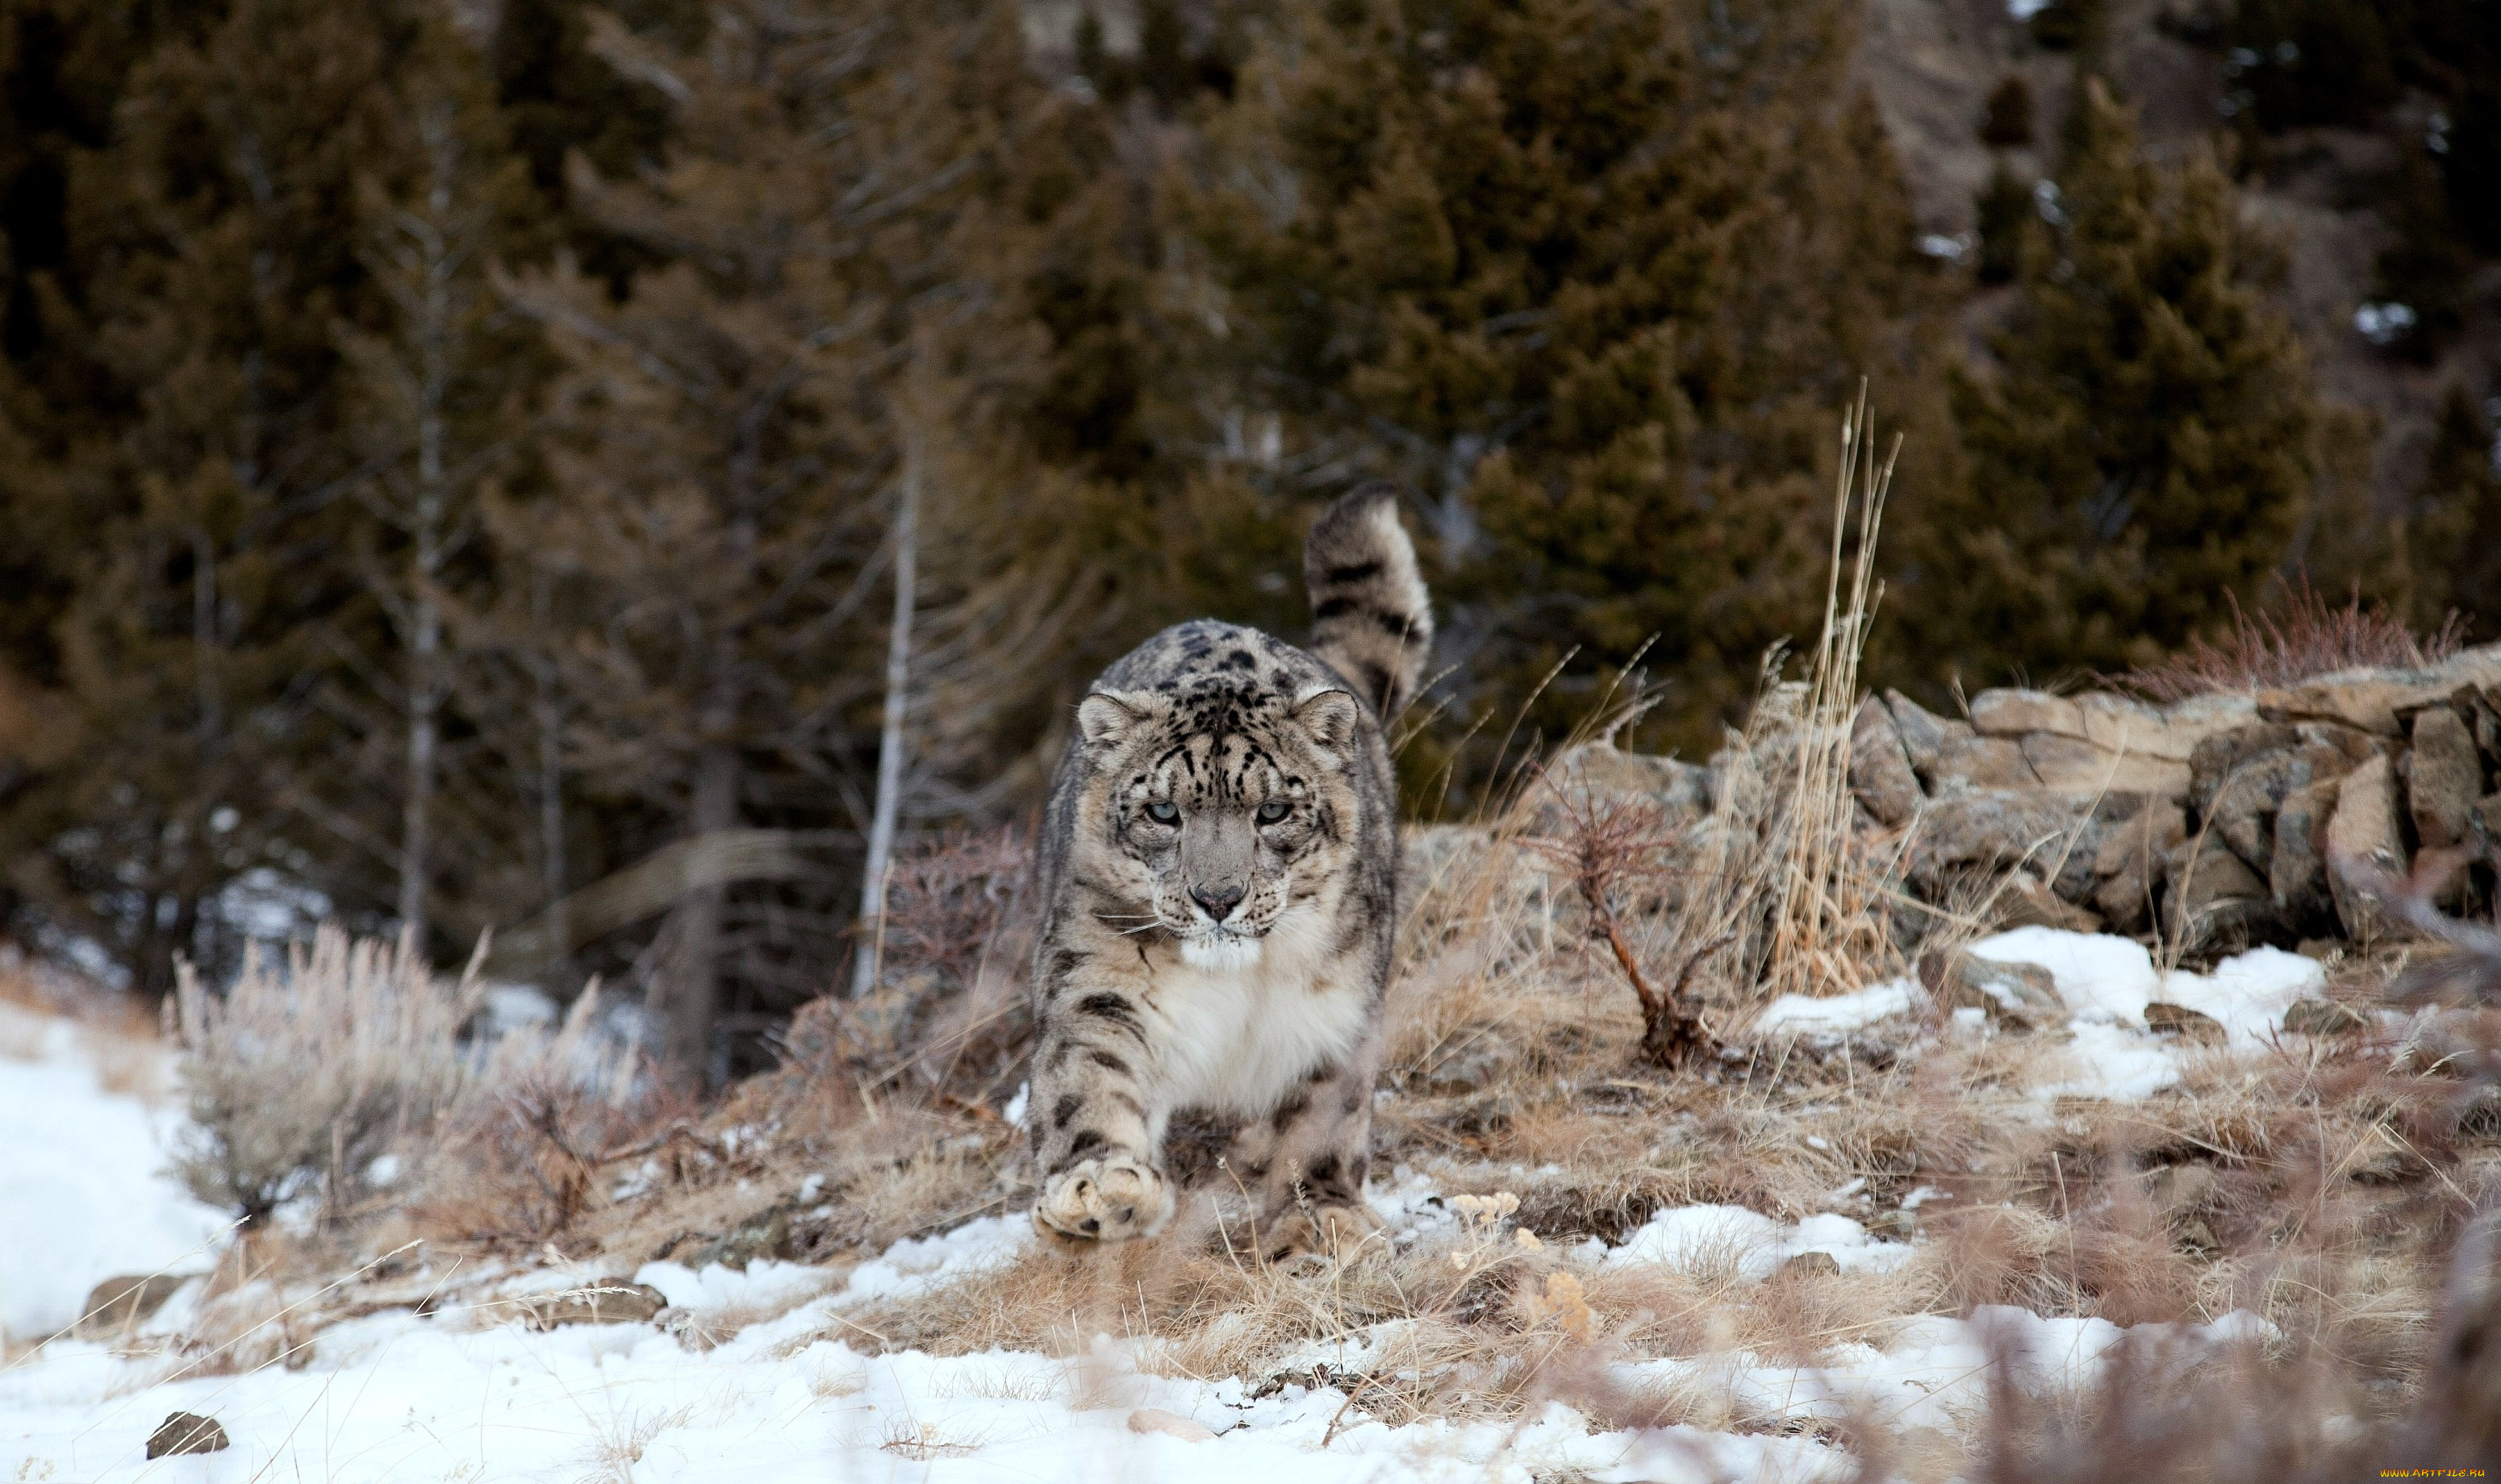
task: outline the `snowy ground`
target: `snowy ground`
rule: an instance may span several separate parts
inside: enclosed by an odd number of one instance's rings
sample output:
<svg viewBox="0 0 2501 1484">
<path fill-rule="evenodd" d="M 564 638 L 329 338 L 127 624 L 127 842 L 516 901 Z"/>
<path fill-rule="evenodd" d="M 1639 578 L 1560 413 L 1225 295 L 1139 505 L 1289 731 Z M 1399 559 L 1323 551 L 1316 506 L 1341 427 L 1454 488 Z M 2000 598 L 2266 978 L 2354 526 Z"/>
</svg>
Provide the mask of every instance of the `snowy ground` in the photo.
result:
<svg viewBox="0 0 2501 1484">
<path fill-rule="evenodd" d="M 0 1479 L 328 1480 L 1525 1480 L 1570 1470 L 1596 1480 L 1815 1480 L 1851 1477 L 1854 1462 L 1810 1435 L 1600 1432 L 1559 1403 L 1520 1425 L 1384 1424 L 1307 1368 L 1300 1381 L 1182 1380 L 1144 1373 L 1133 1354 L 1106 1339 L 1090 1357 L 873 1355 L 873 1335 L 840 1338 L 854 1308 L 1016 1259 L 1030 1236 L 1021 1218 L 988 1216 L 933 1238 L 903 1242 L 846 1273 L 763 1262 L 741 1272 L 651 1263 L 635 1275 L 671 1300 L 659 1322 L 527 1331 L 478 1286 L 427 1317 L 396 1308 L 322 1328 L 293 1363 L 235 1374 L 167 1342 L 186 1325 L 195 1284 L 123 1347 L 56 1339 L 0 1369 Z M 160 1175 L 172 1115 L 105 1089 L 69 1026 L 3 1006 L 15 1057 L 0 1057 L 0 1308 L 18 1340 L 65 1327 L 90 1283 L 113 1272 L 201 1270 L 221 1223 Z M 2187 1360 L 2263 1334 L 2255 1316 L 2123 1333 L 2107 1322 L 1990 1308 L 1966 1319 L 1921 1317 L 1805 1369 L 1737 1351 L 1624 1363 L 1617 1372 L 1627 1387 L 1722 1389 L 1757 1417 L 1874 1417 L 1896 1426 L 1959 1427 L 1984 1406 L 1991 1355 L 2013 1357 L 2018 1382 L 2040 1392 L 2086 1384 L 2121 1344 Z M 2315 963 L 2267 950 L 2229 961 L 2211 975 L 2159 974 L 2141 947 L 2117 940 L 2023 929 L 1978 950 L 2049 968 L 2077 1020 L 2053 1092 L 2144 1099 L 2177 1078 L 2182 1049 L 2147 1030 L 2143 1007 L 2156 998 L 2205 1010 L 2243 1047 L 2273 1038 L 2284 1007 L 2319 983 Z M 1729 1271 L 1751 1283 L 1801 1253 L 1821 1252 L 1842 1271 L 1886 1271 L 1912 1251 L 1834 1213 L 1790 1224 L 1723 1204 L 1662 1210 L 1614 1247 L 1592 1240 L 1569 1254 L 1575 1264 L 1652 1263 Z M 1915 1008 L 1917 988 L 1887 984 L 1851 999 L 1775 1007 L 1801 1034 L 1845 1031 Z M 147 1462 L 147 1435 L 177 1409 L 216 1416 L 234 1445 L 209 1457 Z M 1375 1203 L 1394 1228 L 1453 1221 L 1425 1181 L 1404 1171 L 1377 1187 Z M 1308 1358 L 1353 1372 L 1392 1336 L 1357 1333 Z M 723 1344 L 706 1346 L 706 1315 L 750 1320 Z M 543 1270 L 511 1281 L 544 1288 L 569 1277 Z"/>
<path fill-rule="evenodd" d="M 178 1109 L 107 1090 L 97 1053 L 109 1045 L 100 1032 L 0 1001 L 0 1340 L 21 1344 L 61 1331 L 75 1321 L 92 1285 L 118 1274 L 208 1270 L 210 1247 L 225 1230 L 221 1215 L 190 1200 L 179 1183 L 163 1174 L 168 1144 L 183 1123 Z M 119 1054 L 162 1058 L 163 1052 L 124 1046 Z"/>
</svg>

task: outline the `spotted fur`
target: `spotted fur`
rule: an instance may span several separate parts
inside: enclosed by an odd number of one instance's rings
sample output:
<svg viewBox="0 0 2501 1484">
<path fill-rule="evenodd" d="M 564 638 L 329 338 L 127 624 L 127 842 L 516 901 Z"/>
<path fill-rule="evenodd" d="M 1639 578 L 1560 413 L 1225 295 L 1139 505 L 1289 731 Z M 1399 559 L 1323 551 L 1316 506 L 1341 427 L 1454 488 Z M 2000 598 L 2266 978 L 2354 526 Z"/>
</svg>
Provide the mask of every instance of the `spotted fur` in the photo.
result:
<svg viewBox="0 0 2501 1484">
<path fill-rule="evenodd" d="M 1257 1189 L 1263 1240 L 1274 1250 L 1341 1246 L 1374 1228 L 1363 1199 L 1380 1017 L 1395 921 L 1395 792 L 1382 724 L 1415 691 L 1431 630 L 1425 591 L 1386 485 L 1351 492 L 1322 514 L 1306 545 L 1316 634 L 1311 652 L 1246 627 L 1202 619 L 1164 631 L 1106 670 L 1078 708 L 1078 730 L 1055 778 L 1045 828 L 1043 884 L 1048 913 L 1031 978 L 1038 1035 L 1028 1113 L 1042 1185 L 1034 1220 L 1057 1237 L 1110 1241 L 1153 1235 L 1175 1208 L 1163 1149 L 1167 1122 L 1180 1111 L 1204 1110 L 1239 1123 L 1227 1165 Z"/>
</svg>

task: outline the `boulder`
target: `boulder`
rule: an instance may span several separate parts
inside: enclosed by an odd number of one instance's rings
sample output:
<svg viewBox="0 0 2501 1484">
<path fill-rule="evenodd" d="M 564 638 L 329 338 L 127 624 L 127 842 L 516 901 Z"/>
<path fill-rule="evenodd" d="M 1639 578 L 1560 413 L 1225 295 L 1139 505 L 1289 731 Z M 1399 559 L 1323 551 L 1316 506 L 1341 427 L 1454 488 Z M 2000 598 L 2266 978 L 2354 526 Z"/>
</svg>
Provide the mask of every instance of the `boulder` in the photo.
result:
<svg viewBox="0 0 2501 1484">
<path fill-rule="evenodd" d="M 2092 903 L 2115 930 L 2132 933 L 2149 927 L 2168 854 L 2185 836 L 2185 815 L 2178 804 L 2165 801 L 2150 805 L 2106 836 L 2091 864 L 2098 882 Z"/>
<path fill-rule="evenodd" d="M 1770 1276 L 1773 1283 L 1798 1278 L 1838 1276 L 1842 1270 L 1837 1260 L 1830 1252 L 1816 1250 L 1798 1253 L 1786 1259 L 1778 1266 Z"/>
<path fill-rule="evenodd" d="M 2084 728 L 2083 739 L 2103 751 L 2184 764 L 2202 732 L 2175 728 L 2160 710 L 2131 698 L 2106 693 L 2093 693 L 2076 700 Z"/>
<path fill-rule="evenodd" d="M 1923 778 L 1931 774 L 1946 742 L 1956 736 L 1967 737 L 1974 735 L 1968 724 L 1937 717 L 1897 691 L 1889 690 L 1885 693 L 1885 703 L 1913 767 Z"/>
<path fill-rule="evenodd" d="M 1884 705 L 1871 695 L 1853 717 L 1849 777 L 1854 796 L 1881 824 L 1893 828 L 1908 823 L 1923 800 L 1917 777 L 1912 767 L 1898 728 Z"/>
<path fill-rule="evenodd" d="M 2156 1034 L 2176 1036 L 2184 1040 L 2211 1045 L 2221 1044 L 2227 1037 L 2221 1024 L 2203 1012 L 2184 1006 L 2163 1002 L 2147 1004 L 2144 1013 L 2147 1026 Z"/>
<path fill-rule="evenodd" d="M 2472 812 L 2483 791 L 2483 770 L 2473 736 L 2462 716 L 2450 707 L 2436 706 L 2417 713 L 2412 724 L 2413 748 L 2406 758 L 2407 805 L 2420 843 L 2428 848 L 2455 845 L 2468 838 Z"/>
<path fill-rule="evenodd" d="M 2335 1001 L 2313 997 L 2298 1000 L 2286 1009 L 2281 1020 L 2282 1029 L 2288 1033 L 2319 1037 L 2339 1036 L 2357 1033 L 2368 1029 L 2370 1022 L 2359 1010 Z"/>
<path fill-rule="evenodd" d="M 523 1296 L 517 1301 L 527 1326 L 538 1331 L 578 1324 L 642 1323 L 650 1321 L 667 1307 L 667 1299 L 658 1289 L 623 1278 L 613 1278 L 559 1292 Z"/>
<path fill-rule="evenodd" d="M 1981 736 L 2021 738 L 2036 732 L 2084 741 L 2087 737 L 2083 713 L 2077 702 L 2043 691 L 2012 688 L 1984 690 L 1972 700 L 1970 710 L 1971 725 Z"/>
<path fill-rule="evenodd" d="M 2192 751 L 2190 762 L 2191 780 L 2189 803 L 2201 818 L 2209 815 L 2218 793 L 2258 758 L 2298 746 L 2302 738 L 2290 723 L 2262 723 L 2211 734 L 2200 742 Z"/>
<path fill-rule="evenodd" d="M 1940 748 L 1935 764 L 1925 773 L 1931 792 L 1939 794 L 1997 789 L 2031 789 L 2041 782 L 2025 759 L 2021 743 L 2008 738 L 1950 737 Z"/>
<path fill-rule="evenodd" d="M 2098 933 L 2104 925 L 2100 913 L 2062 899 L 2044 881 L 2029 870 L 2018 870 L 2009 876 L 1996 900 L 1998 924 L 2004 928 L 2038 926 L 2082 933 Z"/>
<path fill-rule="evenodd" d="M 2393 771 L 2386 756 L 2378 756 L 2350 772 L 2340 783 L 2336 808 L 2325 832 L 2325 874 L 2337 914 L 2350 938 L 2366 940 L 2383 935 L 2389 925 L 2380 901 L 2384 880 L 2403 877 L 2407 866 L 2397 820 Z"/>
<path fill-rule="evenodd" d="M 2352 763 L 2334 746 L 2298 741 L 2294 745 L 2247 759 L 2218 780 L 2202 807 L 2202 818 L 2241 859 L 2259 871 L 2271 870 L 2275 822 L 2285 798 L 2319 779 L 2340 778 Z"/>
<path fill-rule="evenodd" d="M 147 1459 L 213 1453 L 232 1446 L 227 1435 L 217 1419 L 196 1413 L 177 1411 L 170 1414 L 148 1438 L 145 1451 Z"/>
<path fill-rule="evenodd" d="M 2061 792 L 2087 796 L 2108 793 L 2177 799 L 2186 797 L 2190 784 L 2190 771 L 2184 763 L 2143 754 L 2109 750 L 2082 739 L 2037 732 L 2022 739 L 2020 744 L 2028 767 L 2045 787 Z"/>
<path fill-rule="evenodd" d="M 2184 840 L 2174 846 L 2164 864 L 2170 886 L 2165 903 L 2166 925 L 2173 933 L 2196 940 L 2242 936 L 2274 919 L 2273 902 L 2267 884 L 2235 853 L 2211 833 Z"/>
<path fill-rule="evenodd" d="M 1623 751 L 1603 738 L 1565 750 L 1549 766 L 1549 774 L 1565 789 L 1584 788 L 1599 796 L 1647 798 L 1660 803 L 1672 817 L 1707 814 L 1714 801 L 1710 769 L 1673 758 Z"/>
<path fill-rule="evenodd" d="M 2324 914 L 2332 907 L 2325 869 L 2325 835 L 2340 795 L 2341 777 L 2322 777 L 2288 794 L 2278 810 L 2271 833 L 2268 877 L 2270 896 L 2283 920 L 2298 925 Z"/>
<path fill-rule="evenodd" d="M 1966 953 L 1922 955 L 1917 966 L 1921 982 L 1940 1005 L 1949 1009 L 1980 1008 L 1994 1022 L 2018 1030 L 2034 1030 L 2065 1023 L 2069 1014 L 2049 972 L 2035 965 L 1995 961 Z"/>
<path fill-rule="evenodd" d="M 2164 709 L 2162 713 L 2170 744 L 2179 750 L 2164 754 L 2184 760 L 2191 755 L 2196 744 L 2210 735 L 2250 725 L 2261 719 L 2252 696 L 2236 692 L 2203 695 L 2177 702 Z"/>
<path fill-rule="evenodd" d="M 2054 873 L 2056 890 L 2071 899 L 2088 896 L 2094 883 L 2090 867 L 2110 828 L 2127 815 L 2123 801 L 2105 800 L 2091 807 L 2036 789 L 1972 790 L 1933 799 L 1924 810 L 1911 849 L 1908 871 L 1913 882 L 1938 902 L 1962 874 L 1976 871 L 1993 872 L 2028 862 L 2046 874 Z M 2072 850 L 2065 846 L 2070 835 L 2076 840 Z"/>
<path fill-rule="evenodd" d="M 117 1276 L 101 1281 L 89 1292 L 80 1317 L 70 1332 L 72 1338 L 105 1341 L 127 1336 L 154 1314 L 191 1278 L 187 1275 L 162 1273 Z"/>
<path fill-rule="evenodd" d="M 2351 670 L 2315 677 L 2292 686 L 2258 691 L 2256 698 L 2259 714 L 2273 720 L 2332 720 L 2390 739 L 2405 735 L 2404 718 L 2413 712 L 2450 699 L 2459 691 L 2501 683 L 2501 645 L 2487 645 L 2460 652 L 2425 670 Z"/>
</svg>

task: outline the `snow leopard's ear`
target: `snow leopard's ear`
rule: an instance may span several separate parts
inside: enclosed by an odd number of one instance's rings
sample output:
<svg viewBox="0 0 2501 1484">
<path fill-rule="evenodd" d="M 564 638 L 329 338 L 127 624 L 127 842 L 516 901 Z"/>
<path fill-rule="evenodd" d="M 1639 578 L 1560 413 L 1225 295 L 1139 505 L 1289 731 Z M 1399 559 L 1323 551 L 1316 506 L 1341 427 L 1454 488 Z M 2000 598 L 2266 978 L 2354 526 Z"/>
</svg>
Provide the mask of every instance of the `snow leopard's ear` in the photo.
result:
<svg viewBox="0 0 2501 1484">
<path fill-rule="evenodd" d="M 1360 713 L 1356 699 L 1345 689 L 1320 689 L 1295 702 L 1292 713 L 1318 747 L 1340 759 L 1350 755 Z"/>
<path fill-rule="evenodd" d="M 1094 692 L 1084 696 L 1078 708 L 1078 723 L 1084 742 L 1090 746 L 1114 746 L 1125 741 L 1153 714 L 1155 709 L 1150 697 L 1131 693 Z"/>
</svg>

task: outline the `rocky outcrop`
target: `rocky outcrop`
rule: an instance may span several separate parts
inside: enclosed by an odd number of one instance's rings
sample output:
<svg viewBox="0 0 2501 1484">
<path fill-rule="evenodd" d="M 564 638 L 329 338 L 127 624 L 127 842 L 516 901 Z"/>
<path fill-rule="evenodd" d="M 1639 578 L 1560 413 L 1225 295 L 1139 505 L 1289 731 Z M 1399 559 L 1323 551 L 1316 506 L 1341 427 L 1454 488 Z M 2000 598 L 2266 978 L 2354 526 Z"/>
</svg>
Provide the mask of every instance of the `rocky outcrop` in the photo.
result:
<svg viewBox="0 0 2501 1484">
<path fill-rule="evenodd" d="M 2453 877 L 2448 900 L 2460 904 L 2501 860 L 2501 644 L 2463 652 L 2425 671 L 2347 671 L 2281 688 L 2204 696 L 2163 707 L 2118 695 L 2060 696 L 2031 689 L 1987 690 L 1972 698 L 1967 720 L 1941 717 L 1894 691 L 1869 700 L 1853 719 L 1850 782 L 1872 826 L 1904 832 L 1909 881 L 1921 896 L 1942 904 L 1974 881 L 1992 882 L 2026 921 L 2099 920 L 2118 932 L 2177 932 L 2209 941 L 2374 937 L 2393 931 L 2381 899 L 2386 878 L 2406 876 L 2418 851 L 2441 848 L 2482 868 Z"/>
</svg>

